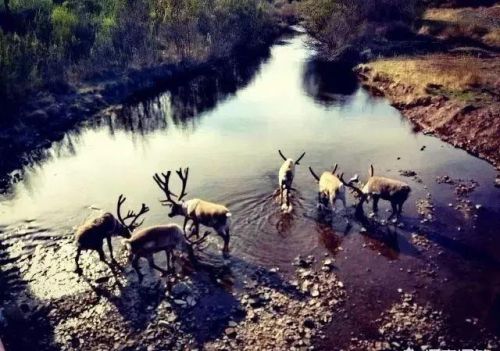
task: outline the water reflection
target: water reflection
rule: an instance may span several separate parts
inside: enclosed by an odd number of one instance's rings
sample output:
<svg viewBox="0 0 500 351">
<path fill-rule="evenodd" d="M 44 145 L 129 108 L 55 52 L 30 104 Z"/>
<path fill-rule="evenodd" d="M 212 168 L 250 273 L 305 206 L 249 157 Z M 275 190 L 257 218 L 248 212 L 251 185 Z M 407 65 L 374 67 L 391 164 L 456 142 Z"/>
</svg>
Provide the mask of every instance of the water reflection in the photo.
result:
<svg viewBox="0 0 500 351">
<path fill-rule="evenodd" d="M 205 112 L 210 111 L 227 99 L 235 95 L 237 91 L 247 86 L 270 56 L 270 50 L 263 50 L 258 55 L 250 57 L 239 57 L 231 59 L 214 66 L 200 74 L 185 80 L 177 80 L 166 87 L 166 91 L 158 95 L 146 97 L 141 96 L 139 100 L 133 101 L 109 113 L 102 119 L 94 120 L 95 126 L 100 128 L 103 122 L 108 124 L 111 135 L 118 129 L 143 135 L 159 130 L 163 130 L 172 127 L 188 133 L 193 133 Z"/>
<path fill-rule="evenodd" d="M 311 58 L 304 63 L 302 85 L 307 94 L 319 104 L 326 106 L 347 104 L 350 100 L 355 92 L 358 88 L 358 80 L 351 70 L 341 66 L 315 58 Z"/>
<path fill-rule="evenodd" d="M 128 103 L 122 106 L 116 106 L 106 110 L 71 130 L 60 140 L 53 143 L 50 149 L 36 149 L 24 158 L 24 167 L 10 174 L 8 169 L 0 169 L 0 191 L 6 197 L 12 190 L 12 182 L 16 182 L 24 178 L 26 169 L 32 171 L 50 159 L 76 155 L 80 135 L 89 129 L 98 130 L 104 127 L 108 129 L 110 136 L 114 136 L 117 130 L 122 130 L 137 136 L 143 136 L 159 130 L 165 130 L 170 127 L 174 127 L 188 133 L 193 133 L 205 112 L 214 109 L 218 104 L 235 95 L 236 92 L 249 84 L 263 65 L 270 57 L 270 49 L 264 49 L 252 56 L 237 57 L 221 62 L 182 80 L 174 80 L 167 85 L 158 88 L 168 89 L 162 93 L 150 91 L 148 96 L 136 96 Z M 22 155 L 14 154 L 8 157 L 21 159 Z"/>
</svg>

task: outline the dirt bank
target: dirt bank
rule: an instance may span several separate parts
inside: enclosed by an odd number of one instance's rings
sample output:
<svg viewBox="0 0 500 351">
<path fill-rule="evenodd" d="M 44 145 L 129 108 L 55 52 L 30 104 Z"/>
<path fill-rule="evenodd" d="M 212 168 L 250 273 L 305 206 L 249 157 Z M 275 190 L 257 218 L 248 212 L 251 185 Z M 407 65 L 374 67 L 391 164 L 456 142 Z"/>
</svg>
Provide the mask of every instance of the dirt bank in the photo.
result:
<svg viewBox="0 0 500 351">
<path fill-rule="evenodd" d="M 389 55 L 358 66 L 355 69 L 364 86 L 378 96 L 384 96 L 414 124 L 416 129 L 436 135 L 445 141 L 488 161 L 500 170 L 500 82 L 498 78 L 500 74 L 500 6 L 496 5 L 489 7 L 444 9 L 440 8 L 430 8 L 425 11 L 418 34 L 434 43 L 438 43 L 439 49 L 431 48 L 417 54 L 408 52 L 399 56 Z M 498 176 L 496 182 L 500 185 Z"/>
<path fill-rule="evenodd" d="M 415 124 L 416 129 L 433 134 L 450 143 L 492 163 L 496 168 L 500 170 L 500 97 L 498 93 L 499 83 L 496 77 L 500 69 L 499 56 L 495 55 L 485 58 L 467 57 L 459 69 L 454 70 L 464 58 L 448 54 L 440 54 L 382 60 L 358 66 L 356 71 L 364 86 L 378 96 L 384 96 L 410 120 Z M 441 79 L 435 71 L 441 72 Z"/>
</svg>

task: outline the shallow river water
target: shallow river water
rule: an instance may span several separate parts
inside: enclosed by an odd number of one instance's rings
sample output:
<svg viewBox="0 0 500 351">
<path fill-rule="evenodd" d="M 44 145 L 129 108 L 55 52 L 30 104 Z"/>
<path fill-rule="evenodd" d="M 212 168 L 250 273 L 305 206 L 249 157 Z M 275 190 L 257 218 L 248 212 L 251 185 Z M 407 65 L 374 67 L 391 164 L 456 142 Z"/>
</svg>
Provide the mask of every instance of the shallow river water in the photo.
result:
<svg viewBox="0 0 500 351">
<path fill-rule="evenodd" d="M 354 330 L 371 333 L 366 317 L 376 315 L 398 296 L 397 288 L 421 291 L 420 298 L 440 305 L 457 320 L 456 331 L 465 330 L 464 318 L 478 318 L 490 331 L 499 332 L 500 288 L 498 229 L 500 210 L 500 192 L 492 186 L 496 172 L 492 166 L 433 137 L 414 132 L 410 123 L 384 99 L 375 98 L 357 85 L 354 78 L 313 60 L 313 52 L 307 45 L 306 34 L 282 39 L 258 60 L 245 60 L 243 64 L 230 64 L 219 72 L 181 82 L 156 95 L 139 98 L 112 113 L 97 117 L 71 132 L 48 150 L 40 161 L 23 169 L 23 178 L 0 198 L 0 223 L 4 244 L 21 244 L 25 253 L 40 245 L 50 245 L 72 232 L 73 228 L 99 209 L 114 211 L 117 195 L 126 194 L 128 206 L 136 208 L 143 201 L 151 207 L 144 225 L 164 223 L 169 220 L 159 202 L 163 196 L 151 178 L 154 172 L 189 166 L 188 197 L 198 197 L 225 204 L 233 214 L 230 245 L 232 260 L 290 271 L 290 262 L 298 255 L 332 253 L 335 258 L 339 276 L 345 281 L 348 293 L 347 309 L 354 312 L 333 322 L 324 345 L 346 341 Z M 381 226 L 365 233 L 353 215 L 353 196 L 348 197 L 350 229 L 340 214 L 331 219 L 319 218 L 316 207 L 316 183 L 306 167 L 312 166 L 318 173 L 332 168 L 335 162 L 348 177 L 356 173 L 366 180 L 369 165 L 373 164 L 377 173 L 407 181 L 413 189 L 404 209 L 401 228 Z M 294 213 L 283 215 L 272 195 L 278 184 L 277 171 L 282 162 L 277 149 L 293 159 L 305 151 L 307 155 L 295 171 Z M 469 216 L 448 205 L 457 203 L 453 185 L 436 183 L 435 177 L 444 175 L 463 180 L 475 179 L 479 185 L 468 197 L 474 210 Z M 422 224 L 415 202 L 426 197 L 429 192 L 434 206 L 434 222 Z M 411 233 L 425 233 L 436 246 L 424 254 L 413 244 Z M 398 170 L 414 170 L 419 178 L 401 176 Z M 379 217 L 386 218 L 388 206 L 382 203 Z M 408 273 L 426 270 L 435 271 L 427 276 Z M 214 235 L 210 245 L 220 247 L 221 243 Z"/>
</svg>

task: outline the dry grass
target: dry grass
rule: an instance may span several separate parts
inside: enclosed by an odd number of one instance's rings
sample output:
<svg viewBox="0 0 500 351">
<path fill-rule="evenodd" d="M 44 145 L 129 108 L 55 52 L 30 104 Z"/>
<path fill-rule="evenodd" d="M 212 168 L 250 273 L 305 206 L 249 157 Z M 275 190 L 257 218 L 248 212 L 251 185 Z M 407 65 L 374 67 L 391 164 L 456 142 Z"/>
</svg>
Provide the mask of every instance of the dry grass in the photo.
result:
<svg viewBox="0 0 500 351">
<path fill-rule="evenodd" d="M 483 38 L 482 38 L 485 43 L 491 46 L 500 47 L 500 28 L 496 28 L 488 33 L 489 34 L 484 35 Z"/>
<path fill-rule="evenodd" d="M 477 40 L 491 46 L 500 47 L 500 5 L 496 5 L 491 7 L 470 8 L 448 9 L 435 8 L 427 10 L 424 14 L 423 18 L 426 22 L 421 29 L 421 33 L 435 35 L 443 39 L 466 38 Z"/>
<path fill-rule="evenodd" d="M 483 88 L 488 87 L 497 91 L 500 87 L 499 76 L 500 78 L 500 64 L 498 59 L 482 59 L 470 56 L 456 56 L 441 54 L 434 54 L 409 58 L 405 57 L 401 57 L 379 60 L 369 64 L 374 70 L 380 74 L 388 76 L 391 80 L 405 85 L 414 87 L 414 92 L 418 95 L 425 95 L 427 89 L 431 84 L 440 86 L 440 90 L 457 93 L 459 93 L 479 87 Z"/>
</svg>

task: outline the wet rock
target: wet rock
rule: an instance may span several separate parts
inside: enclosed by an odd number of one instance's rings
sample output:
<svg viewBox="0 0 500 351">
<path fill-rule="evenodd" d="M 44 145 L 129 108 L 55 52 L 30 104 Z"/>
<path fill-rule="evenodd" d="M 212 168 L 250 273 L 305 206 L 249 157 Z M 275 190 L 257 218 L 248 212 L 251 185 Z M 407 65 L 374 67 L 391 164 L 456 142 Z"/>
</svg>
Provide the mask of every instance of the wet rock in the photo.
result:
<svg viewBox="0 0 500 351">
<path fill-rule="evenodd" d="M 413 177 L 417 175 L 417 173 L 415 171 L 411 170 L 399 170 L 400 175 L 402 176 L 409 177 Z"/>
<path fill-rule="evenodd" d="M 185 296 L 191 294 L 193 289 L 192 285 L 189 284 L 185 282 L 178 282 L 172 287 L 171 292 L 172 296 L 176 297 L 180 297 Z"/>
<path fill-rule="evenodd" d="M 236 330 L 237 329 L 233 328 L 230 327 L 225 329 L 225 334 L 230 338 L 235 338 L 237 334 Z"/>
</svg>

